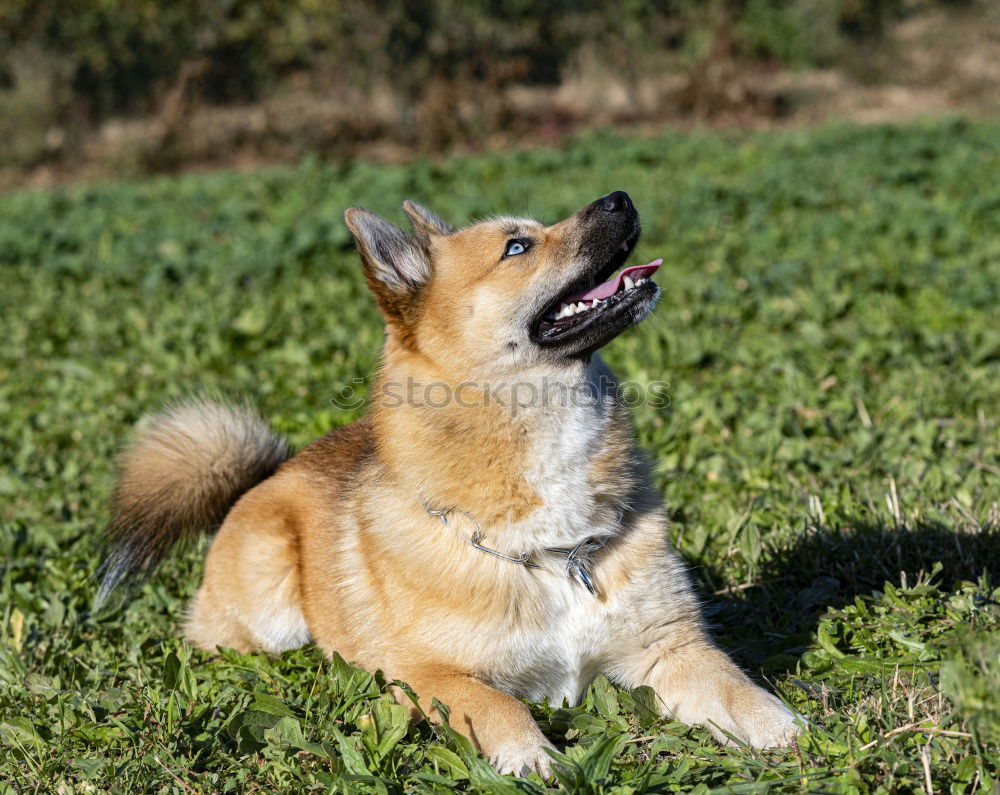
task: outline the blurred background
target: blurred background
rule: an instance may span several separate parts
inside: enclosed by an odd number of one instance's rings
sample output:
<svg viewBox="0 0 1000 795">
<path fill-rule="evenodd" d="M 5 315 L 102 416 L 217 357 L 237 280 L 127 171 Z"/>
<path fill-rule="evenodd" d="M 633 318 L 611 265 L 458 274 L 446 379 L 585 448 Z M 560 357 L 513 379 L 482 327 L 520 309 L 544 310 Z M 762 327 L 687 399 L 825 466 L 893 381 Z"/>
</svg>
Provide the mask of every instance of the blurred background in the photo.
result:
<svg viewBox="0 0 1000 795">
<path fill-rule="evenodd" d="M 585 126 L 758 126 L 812 123 L 834 116 L 861 121 L 892 121 L 956 110 L 973 117 L 1000 109 L 1000 4 L 992 0 L 621 0 L 615 4 L 593 0 L 223 0 L 0 0 L 0 188 L 78 178 L 217 167 L 238 168 L 300 159 L 306 152 L 339 160 L 361 155 L 380 161 L 402 160 L 413 154 L 501 147 L 512 141 L 552 143 Z"/>
</svg>

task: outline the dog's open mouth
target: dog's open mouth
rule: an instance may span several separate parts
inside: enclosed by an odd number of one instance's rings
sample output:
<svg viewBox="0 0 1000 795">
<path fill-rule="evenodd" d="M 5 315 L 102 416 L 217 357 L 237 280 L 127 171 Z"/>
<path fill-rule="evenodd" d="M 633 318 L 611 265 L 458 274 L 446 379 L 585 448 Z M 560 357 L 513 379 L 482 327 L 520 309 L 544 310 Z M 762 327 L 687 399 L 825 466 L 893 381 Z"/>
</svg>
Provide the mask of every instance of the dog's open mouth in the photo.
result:
<svg viewBox="0 0 1000 795">
<path fill-rule="evenodd" d="M 558 311 L 552 309 L 545 315 L 544 320 L 554 324 L 580 313 L 600 308 L 605 301 L 635 289 L 645 284 L 662 263 L 662 259 L 658 259 L 646 265 L 626 267 L 614 277 L 591 288 L 561 299 Z"/>
<path fill-rule="evenodd" d="M 595 349 L 645 317 L 652 308 L 659 295 L 659 289 L 651 279 L 662 263 L 662 259 L 655 260 L 646 265 L 632 266 L 615 273 L 627 257 L 631 247 L 627 243 L 622 246 L 625 257 L 616 256 L 612 262 L 595 274 L 591 284 L 574 284 L 564 296 L 547 308 L 533 326 L 533 336 L 538 343 L 544 345 L 559 345 L 586 337 L 590 339 L 589 349 Z"/>
</svg>

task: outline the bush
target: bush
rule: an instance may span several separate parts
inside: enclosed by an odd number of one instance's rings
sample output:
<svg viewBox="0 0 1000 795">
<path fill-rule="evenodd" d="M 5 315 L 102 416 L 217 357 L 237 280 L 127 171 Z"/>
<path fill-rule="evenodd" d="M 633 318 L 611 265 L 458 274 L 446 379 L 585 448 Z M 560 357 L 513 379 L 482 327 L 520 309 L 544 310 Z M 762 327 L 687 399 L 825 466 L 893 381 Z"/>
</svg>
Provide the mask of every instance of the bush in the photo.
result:
<svg viewBox="0 0 1000 795">
<path fill-rule="evenodd" d="M 527 83 L 556 83 L 583 44 L 599 47 L 611 70 L 627 69 L 646 53 L 679 50 L 722 17 L 737 25 L 739 51 L 792 63 L 827 62 L 833 57 L 843 34 L 879 34 L 886 20 L 902 13 L 902 0 L 727 0 L 706 5 L 689 0 L 629 0 L 611 5 L 593 0 L 444 0 L 432 4 L 414 0 L 219 0 L 173 0 L 84 0 L 64 5 L 47 0 L 6 0 L 0 7 L 0 44 L 7 52 L 0 58 L 10 82 L 9 56 L 16 46 L 34 45 L 64 61 L 68 92 L 93 118 L 129 111 L 146 111 L 182 76 L 197 72 L 200 96 L 214 102 L 252 100 L 289 72 L 305 71 L 318 80 L 345 80 L 361 85 L 384 78 L 409 99 L 419 95 L 432 80 L 465 81 L 496 86 L 515 80 Z"/>
</svg>

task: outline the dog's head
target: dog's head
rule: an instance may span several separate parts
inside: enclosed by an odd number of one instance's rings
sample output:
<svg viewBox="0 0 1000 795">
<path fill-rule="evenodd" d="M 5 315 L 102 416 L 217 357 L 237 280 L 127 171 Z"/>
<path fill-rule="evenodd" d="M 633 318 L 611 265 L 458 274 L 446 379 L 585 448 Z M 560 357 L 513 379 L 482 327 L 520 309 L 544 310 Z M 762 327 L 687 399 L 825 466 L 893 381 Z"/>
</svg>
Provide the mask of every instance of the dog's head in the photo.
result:
<svg viewBox="0 0 1000 795">
<path fill-rule="evenodd" d="M 423 207 L 407 201 L 403 206 L 414 230 L 410 235 L 382 217 L 359 208 L 348 209 L 344 215 L 360 253 L 364 274 L 387 324 L 389 336 L 404 348 L 419 352 L 433 360 L 452 363 L 467 372 L 504 372 L 543 363 L 556 365 L 583 359 L 650 314 L 661 292 L 650 279 L 660 262 L 625 269 L 616 275 L 636 246 L 640 233 L 639 216 L 628 194 L 618 191 L 595 200 L 556 225 L 546 226 L 532 219 L 505 217 L 491 218 L 457 230 Z"/>
</svg>

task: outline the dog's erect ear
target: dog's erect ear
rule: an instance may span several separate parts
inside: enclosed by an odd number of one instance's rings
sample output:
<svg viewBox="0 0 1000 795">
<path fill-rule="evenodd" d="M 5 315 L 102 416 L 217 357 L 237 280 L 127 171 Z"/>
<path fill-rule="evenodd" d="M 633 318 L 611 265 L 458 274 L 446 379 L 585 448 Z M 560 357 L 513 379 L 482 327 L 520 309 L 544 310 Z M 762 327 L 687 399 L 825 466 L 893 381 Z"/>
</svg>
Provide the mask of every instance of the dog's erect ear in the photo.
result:
<svg viewBox="0 0 1000 795">
<path fill-rule="evenodd" d="M 353 235 L 361 258 L 364 271 L 374 290 L 379 285 L 392 291 L 412 294 L 426 282 L 430 275 L 430 264 L 426 253 L 416 240 L 390 221 L 361 208 L 349 208 L 345 213 L 345 221 Z"/>
<path fill-rule="evenodd" d="M 345 221 L 354 237 L 366 279 L 387 322 L 401 332 L 404 339 L 408 337 L 408 328 L 418 301 L 418 293 L 431 276 L 431 267 L 426 248 L 417 239 L 386 219 L 361 208 L 349 208 L 345 213 Z"/>
<path fill-rule="evenodd" d="M 424 207 L 407 199 L 402 206 L 410 220 L 416 235 L 424 241 L 435 235 L 444 236 L 452 234 L 455 229 L 431 211 Z"/>
</svg>

